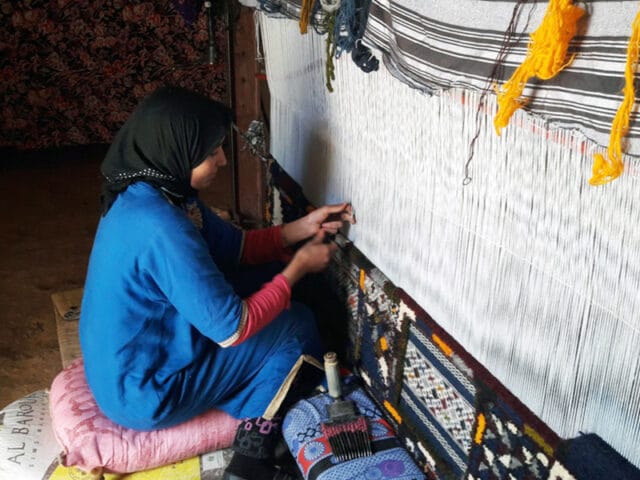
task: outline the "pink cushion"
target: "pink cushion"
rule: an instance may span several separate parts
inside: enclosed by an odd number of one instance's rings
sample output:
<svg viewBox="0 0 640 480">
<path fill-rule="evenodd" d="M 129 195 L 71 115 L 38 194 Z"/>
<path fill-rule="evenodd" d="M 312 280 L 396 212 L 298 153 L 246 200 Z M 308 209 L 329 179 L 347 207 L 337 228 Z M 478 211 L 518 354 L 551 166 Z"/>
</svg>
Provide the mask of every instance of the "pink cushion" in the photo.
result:
<svg viewBox="0 0 640 480">
<path fill-rule="evenodd" d="M 76 466 L 87 471 L 98 468 L 108 472 L 129 473 L 165 465 L 208 452 L 229 447 L 233 440 L 239 421 L 221 411 L 213 410 L 175 427 L 153 431 L 137 431 L 121 427 L 108 419 L 101 413 L 86 383 L 82 359 L 77 359 L 55 377 L 50 392 L 50 407 L 54 434 L 64 450 L 63 465 Z"/>
</svg>

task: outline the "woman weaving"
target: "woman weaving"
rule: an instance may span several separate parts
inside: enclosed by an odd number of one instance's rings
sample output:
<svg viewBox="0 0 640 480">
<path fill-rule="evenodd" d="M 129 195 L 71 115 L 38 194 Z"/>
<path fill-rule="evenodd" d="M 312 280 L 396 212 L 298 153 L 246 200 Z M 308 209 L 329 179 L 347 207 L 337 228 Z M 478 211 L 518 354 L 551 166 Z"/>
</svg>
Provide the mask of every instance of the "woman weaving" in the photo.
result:
<svg viewBox="0 0 640 480">
<path fill-rule="evenodd" d="M 298 357 L 305 352 L 320 358 L 323 352 L 311 311 L 291 300 L 291 287 L 307 273 L 324 270 L 336 246 L 323 241 L 325 232 L 335 233 L 345 221 L 353 222 L 349 204 L 325 206 L 290 224 L 245 232 L 221 220 L 198 200 L 197 191 L 208 187 L 227 160 L 221 146 L 231 122 L 231 113 L 224 105 L 184 89 L 165 87 L 144 99 L 118 133 L 103 162 L 102 217 L 98 227 L 89 264 L 82 305 L 80 336 L 87 381 L 101 410 L 116 423 L 132 429 L 147 430 L 173 426 L 215 407 L 237 418 L 260 417 Z M 239 265 L 257 265 L 287 258 L 292 258 L 277 275 L 265 280 L 240 274 Z M 292 255 L 287 247 L 308 240 Z"/>
</svg>

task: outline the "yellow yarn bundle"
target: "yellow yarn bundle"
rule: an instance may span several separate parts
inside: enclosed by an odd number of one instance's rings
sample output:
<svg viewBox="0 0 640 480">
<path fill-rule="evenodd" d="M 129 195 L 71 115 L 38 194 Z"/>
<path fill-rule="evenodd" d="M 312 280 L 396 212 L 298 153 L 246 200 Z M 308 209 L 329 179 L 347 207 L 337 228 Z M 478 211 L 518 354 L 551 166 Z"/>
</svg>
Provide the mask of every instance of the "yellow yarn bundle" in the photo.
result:
<svg viewBox="0 0 640 480">
<path fill-rule="evenodd" d="M 584 14 L 586 10 L 572 4 L 572 0 L 550 0 L 542 22 L 538 29 L 530 35 L 527 56 L 511 77 L 502 87 L 497 89 L 498 111 L 494 119 L 494 127 L 499 136 L 502 128 L 507 126 L 513 113 L 525 104 L 519 98 L 528 80 L 534 76 L 544 80 L 550 79 L 567 66 L 573 61 L 574 55 L 565 62 L 565 59 L 570 42 L 577 32 L 577 22 Z"/>
<path fill-rule="evenodd" d="M 632 24 L 632 34 L 629 41 L 625 69 L 625 85 L 623 91 L 624 97 L 612 123 L 609 146 L 607 152 L 607 158 L 601 153 L 595 154 L 591 177 L 588 182 L 593 186 L 606 184 L 621 175 L 624 169 L 622 158 L 622 137 L 628 132 L 630 114 L 635 102 L 634 76 L 638 61 L 640 38 L 640 12 L 638 12 Z"/>
</svg>

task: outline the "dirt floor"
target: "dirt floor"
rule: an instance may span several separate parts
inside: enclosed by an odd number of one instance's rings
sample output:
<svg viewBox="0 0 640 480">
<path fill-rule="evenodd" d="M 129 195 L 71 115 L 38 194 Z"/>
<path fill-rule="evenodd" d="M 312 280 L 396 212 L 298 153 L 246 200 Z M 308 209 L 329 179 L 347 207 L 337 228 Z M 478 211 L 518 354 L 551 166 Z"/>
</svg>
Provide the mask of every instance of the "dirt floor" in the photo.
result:
<svg viewBox="0 0 640 480">
<path fill-rule="evenodd" d="M 95 231 L 99 218 L 100 165 L 107 146 L 93 146 L 58 149 L 44 152 L 30 152 L 0 151 L 0 285 L 0 324 L 4 331 L 0 338 L 0 408 L 29 393 L 48 388 L 54 377 L 62 368 L 51 295 L 56 292 L 82 287 Z M 201 196 L 210 205 L 225 209 L 231 206 L 231 175 L 228 167 L 219 174 L 218 185 Z"/>
</svg>

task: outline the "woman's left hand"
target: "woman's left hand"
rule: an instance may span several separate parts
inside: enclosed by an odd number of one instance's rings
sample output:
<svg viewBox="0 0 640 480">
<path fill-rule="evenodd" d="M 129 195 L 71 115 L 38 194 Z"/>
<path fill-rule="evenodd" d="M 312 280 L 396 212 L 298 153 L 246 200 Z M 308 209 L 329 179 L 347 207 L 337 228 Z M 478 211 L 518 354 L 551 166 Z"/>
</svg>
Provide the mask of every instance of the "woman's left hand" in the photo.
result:
<svg viewBox="0 0 640 480">
<path fill-rule="evenodd" d="M 355 224 L 356 222 L 351 203 L 345 202 L 339 204 L 327 205 L 317 208 L 305 216 L 293 222 L 284 225 L 282 232 L 285 247 L 290 246 L 315 235 L 319 232 L 323 231 L 329 234 L 336 234 L 346 221 L 351 224 Z"/>
</svg>

